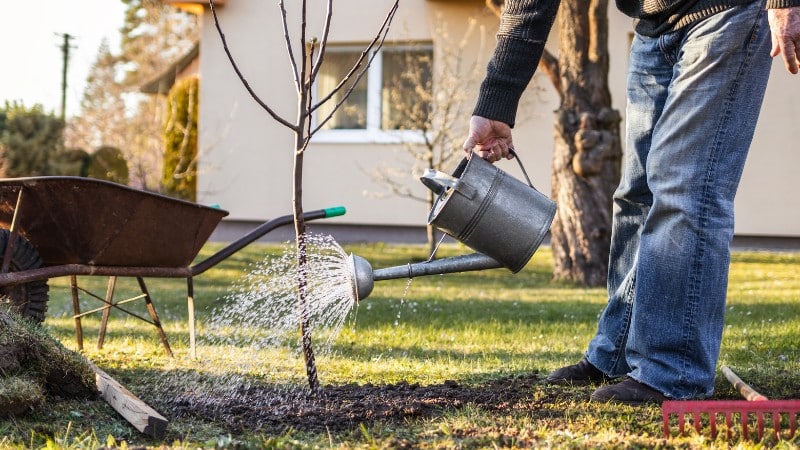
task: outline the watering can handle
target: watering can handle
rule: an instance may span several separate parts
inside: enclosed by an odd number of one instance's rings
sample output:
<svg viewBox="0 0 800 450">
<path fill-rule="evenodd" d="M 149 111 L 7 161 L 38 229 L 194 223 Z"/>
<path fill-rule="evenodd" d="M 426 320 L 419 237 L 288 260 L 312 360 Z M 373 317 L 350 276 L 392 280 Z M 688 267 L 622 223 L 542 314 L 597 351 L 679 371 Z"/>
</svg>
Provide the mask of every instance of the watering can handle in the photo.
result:
<svg viewBox="0 0 800 450">
<path fill-rule="evenodd" d="M 470 188 L 458 182 L 459 180 L 450 175 L 434 169 L 428 169 L 420 179 L 425 186 L 438 195 L 442 195 L 448 188 L 454 188 L 469 198 L 473 197 L 474 193 Z M 517 162 L 528 184 L 531 188 L 535 189 L 521 160 L 515 150 L 509 148 L 509 152 Z"/>
<path fill-rule="evenodd" d="M 518 155 L 514 149 L 509 149 L 509 153 L 514 156 L 514 158 L 517 162 L 528 184 L 531 188 L 535 189 L 521 161 L 521 160 Z"/>
</svg>

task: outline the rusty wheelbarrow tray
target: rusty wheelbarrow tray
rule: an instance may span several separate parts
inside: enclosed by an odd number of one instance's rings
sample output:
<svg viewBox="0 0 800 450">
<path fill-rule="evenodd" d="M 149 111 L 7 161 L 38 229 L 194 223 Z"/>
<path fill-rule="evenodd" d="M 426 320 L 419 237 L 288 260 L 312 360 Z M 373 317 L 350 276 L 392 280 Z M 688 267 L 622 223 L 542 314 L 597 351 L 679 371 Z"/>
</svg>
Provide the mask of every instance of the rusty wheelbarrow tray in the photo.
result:
<svg viewBox="0 0 800 450">
<path fill-rule="evenodd" d="M 73 287 L 73 303 L 76 310 L 76 331 L 81 342 L 76 279 L 76 275 L 137 277 L 154 324 L 158 327 L 167 351 L 171 353 L 143 281 L 144 277 L 186 278 L 188 282 L 190 337 L 194 354 L 194 320 L 192 278 L 209 269 L 274 229 L 293 222 L 292 215 L 281 216 L 266 222 L 205 260 L 192 264 L 199 252 L 221 220 L 228 215 L 227 211 L 132 188 L 115 183 L 91 178 L 47 176 L 39 177 L 0 179 L 0 219 L 2 267 L 0 271 L 0 289 L 9 297 L 47 292 L 46 279 L 71 275 Z M 343 206 L 306 212 L 303 218 L 308 221 L 341 215 L 345 212 Z M 103 331 L 109 308 L 118 305 L 113 302 L 113 286 L 111 280 L 105 301 Z M 33 313 L 33 319 L 43 320 L 44 308 Z M 20 253 L 22 262 L 14 260 Z"/>
</svg>

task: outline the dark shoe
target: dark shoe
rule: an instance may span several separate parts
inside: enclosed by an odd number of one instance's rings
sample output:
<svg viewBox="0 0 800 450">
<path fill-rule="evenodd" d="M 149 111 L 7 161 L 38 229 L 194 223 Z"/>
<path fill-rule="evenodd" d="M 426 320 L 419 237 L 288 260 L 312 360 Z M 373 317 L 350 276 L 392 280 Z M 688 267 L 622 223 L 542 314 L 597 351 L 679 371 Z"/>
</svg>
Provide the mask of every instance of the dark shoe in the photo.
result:
<svg viewBox="0 0 800 450">
<path fill-rule="evenodd" d="M 619 403 L 630 405 L 640 405 L 648 403 L 657 403 L 659 404 L 667 399 L 663 394 L 650 387 L 628 377 L 616 384 L 603 386 L 597 389 L 591 396 L 591 400 L 604 403 L 610 402 Z"/>
<path fill-rule="evenodd" d="M 598 384 L 611 380 L 612 378 L 608 377 L 601 371 L 590 363 L 584 358 L 576 364 L 557 369 L 546 377 L 545 381 L 552 384 L 570 384 L 575 385 Z"/>
</svg>

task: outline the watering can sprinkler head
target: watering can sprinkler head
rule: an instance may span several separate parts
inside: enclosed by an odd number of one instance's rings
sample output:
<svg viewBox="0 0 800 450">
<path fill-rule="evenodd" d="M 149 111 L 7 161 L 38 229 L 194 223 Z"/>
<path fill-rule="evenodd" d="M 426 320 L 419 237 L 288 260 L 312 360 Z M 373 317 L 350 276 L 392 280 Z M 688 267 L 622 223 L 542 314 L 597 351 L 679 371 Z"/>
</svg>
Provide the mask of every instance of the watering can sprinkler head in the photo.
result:
<svg viewBox="0 0 800 450">
<path fill-rule="evenodd" d="M 348 260 L 348 265 L 351 271 L 351 277 L 352 293 L 356 303 L 369 296 L 373 289 L 374 285 L 374 276 L 371 264 L 364 258 L 350 253 Z"/>
</svg>

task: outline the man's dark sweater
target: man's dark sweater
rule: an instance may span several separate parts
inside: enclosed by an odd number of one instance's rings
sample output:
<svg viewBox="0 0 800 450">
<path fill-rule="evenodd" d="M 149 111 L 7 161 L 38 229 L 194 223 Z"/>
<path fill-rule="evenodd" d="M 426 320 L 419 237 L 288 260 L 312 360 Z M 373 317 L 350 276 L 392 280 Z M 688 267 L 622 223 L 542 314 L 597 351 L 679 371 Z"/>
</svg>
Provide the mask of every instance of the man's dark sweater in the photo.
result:
<svg viewBox="0 0 800 450">
<path fill-rule="evenodd" d="M 559 0 L 506 0 L 505 8 L 497 35 L 497 45 L 487 68 L 487 75 L 481 86 L 477 106 L 472 114 L 507 123 L 513 127 L 520 97 L 530 81 L 537 66 L 558 9 Z M 646 36 L 657 36 L 665 32 L 674 31 L 694 22 L 735 6 L 763 0 L 615 0 L 619 10 L 634 19 L 636 32 Z M 800 0 L 766 0 L 766 7 L 771 9 L 800 6 Z"/>
</svg>

